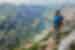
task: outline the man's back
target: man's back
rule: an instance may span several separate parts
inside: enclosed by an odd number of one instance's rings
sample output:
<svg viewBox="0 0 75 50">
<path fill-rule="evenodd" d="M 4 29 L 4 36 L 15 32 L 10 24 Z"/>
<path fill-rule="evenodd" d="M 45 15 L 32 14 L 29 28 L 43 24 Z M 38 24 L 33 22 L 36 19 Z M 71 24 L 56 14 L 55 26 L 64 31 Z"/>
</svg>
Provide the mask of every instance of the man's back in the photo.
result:
<svg viewBox="0 0 75 50">
<path fill-rule="evenodd" d="M 62 23 L 61 22 L 63 21 L 63 16 L 55 16 L 54 19 L 54 25 L 58 25 Z"/>
</svg>

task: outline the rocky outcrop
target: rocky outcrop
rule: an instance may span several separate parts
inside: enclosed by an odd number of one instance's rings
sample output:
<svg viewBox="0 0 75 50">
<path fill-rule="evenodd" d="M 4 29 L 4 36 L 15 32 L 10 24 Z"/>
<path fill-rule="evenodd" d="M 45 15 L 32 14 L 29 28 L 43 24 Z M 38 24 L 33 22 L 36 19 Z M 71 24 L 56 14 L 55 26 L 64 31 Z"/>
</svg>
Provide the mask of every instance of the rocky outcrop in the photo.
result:
<svg viewBox="0 0 75 50">
<path fill-rule="evenodd" d="M 75 31 L 72 31 L 70 34 L 63 39 L 62 39 L 58 48 L 58 50 L 69 50 L 72 43 L 75 44 L 75 36 L 74 38 L 75 34 Z"/>
</svg>

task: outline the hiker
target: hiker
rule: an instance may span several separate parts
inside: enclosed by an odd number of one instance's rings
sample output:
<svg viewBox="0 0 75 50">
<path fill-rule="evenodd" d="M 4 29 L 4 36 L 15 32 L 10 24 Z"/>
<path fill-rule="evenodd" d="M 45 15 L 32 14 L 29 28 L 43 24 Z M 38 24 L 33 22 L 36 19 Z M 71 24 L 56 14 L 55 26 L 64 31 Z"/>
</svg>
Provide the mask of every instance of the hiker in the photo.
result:
<svg viewBox="0 0 75 50">
<path fill-rule="evenodd" d="M 56 39 L 56 43 L 59 43 L 60 35 L 61 29 L 62 31 L 64 17 L 61 15 L 60 10 L 57 10 L 55 15 L 54 18 L 54 30 L 53 37 L 55 41 Z"/>
<path fill-rule="evenodd" d="M 49 31 L 53 33 L 51 37 L 48 41 L 48 45 L 46 49 L 47 50 L 53 50 L 55 47 L 57 43 L 58 45 L 60 38 L 60 32 L 63 26 L 63 21 L 64 19 L 59 10 L 58 11 L 57 9 L 56 14 L 54 17 L 54 25 L 52 29 Z"/>
</svg>

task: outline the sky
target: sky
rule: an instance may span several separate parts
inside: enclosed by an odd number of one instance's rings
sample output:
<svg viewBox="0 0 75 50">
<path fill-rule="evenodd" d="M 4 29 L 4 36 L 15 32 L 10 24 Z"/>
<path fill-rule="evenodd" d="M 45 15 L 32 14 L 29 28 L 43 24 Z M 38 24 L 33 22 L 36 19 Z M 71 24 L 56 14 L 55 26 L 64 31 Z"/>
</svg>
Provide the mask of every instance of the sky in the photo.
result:
<svg viewBox="0 0 75 50">
<path fill-rule="evenodd" d="M 75 2 L 75 0 L 0 0 L 0 4 L 5 3 L 9 3 L 18 5 L 22 4 L 29 5 L 46 5 L 46 6 L 55 4 L 55 5 L 59 4 L 58 5 L 60 4 L 61 5 L 65 3 L 70 3 L 74 4 Z"/>
<path fill-rule="evenodd" d="M 16 2 L 17 5 L 23 3 L 27 5 L 48 5 L 48 0 L 17 0 L 17 4 Z"/>
</svg>

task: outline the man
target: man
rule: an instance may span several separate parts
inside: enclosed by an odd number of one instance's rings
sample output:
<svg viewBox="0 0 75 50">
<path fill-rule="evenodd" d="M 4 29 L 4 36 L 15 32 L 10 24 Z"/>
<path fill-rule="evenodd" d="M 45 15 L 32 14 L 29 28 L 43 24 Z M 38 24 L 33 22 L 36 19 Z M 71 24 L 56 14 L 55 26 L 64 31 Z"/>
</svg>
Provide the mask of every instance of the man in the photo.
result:
<svg viewBox="0 0 75 50">
<path fill-rule="evenodd" d="M 54 17 L 54 29 L 55 31 L 53 35 L 54 40 L 56 40 L 56 43 L 59 43 L 60 36 L 60 32 L 63 26 L 63 22 L 64 18 L 65 17 L 61 16 L 61 14 L 59 10 L 58 11 L 57 9 L 56 14 Z"/>
<path fill-rule="evenodd" d="M 60 37 L 60 32 L 63 26 L 63 21 L 64 19 L 62 15 L 61 17 L 61 14 L 59 10 L 58 11 L 57 9 L 56 14 L 54 17 L 54 25 L 52 29 L 49 31 L 53 32 L 52 37 L 53 38 L 50 38 L 48 42 L 49 42 L 47 47 L 46 50 L 52 50 L 56 47 L 54 46 L 59 43 Z"/>
</svg>

